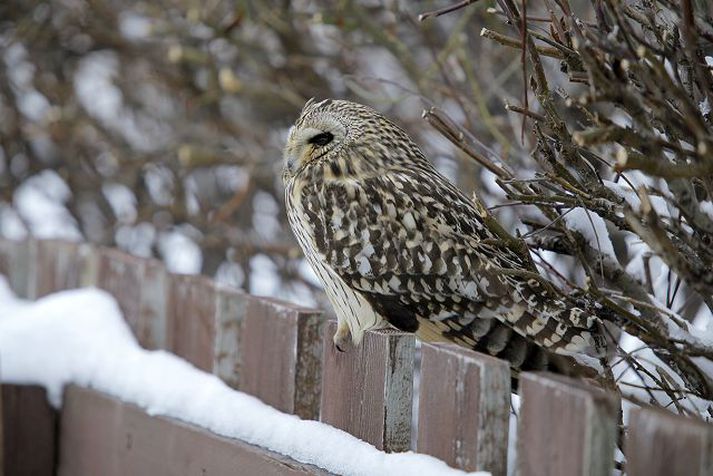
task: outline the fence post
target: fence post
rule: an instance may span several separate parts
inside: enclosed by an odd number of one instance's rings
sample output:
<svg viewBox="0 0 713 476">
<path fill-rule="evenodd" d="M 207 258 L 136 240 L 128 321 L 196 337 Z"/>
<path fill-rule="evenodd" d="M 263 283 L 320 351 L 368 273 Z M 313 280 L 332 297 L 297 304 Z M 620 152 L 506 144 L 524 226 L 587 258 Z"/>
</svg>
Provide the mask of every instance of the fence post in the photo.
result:
<svg viewBox="0 0 713 476">
<path fill-rule="evenodd" d="M 413 365 L 415 349 L 415 338 L 412 334 L 391 330 L 367 331 L 359 347 L 352 347 L 345 352 L 337 351 L 331 340 L 336 330 L 336 321 L 329 321 L 325 327 L 321 407 L 321 421 L 346 431 L 380 449 L 393 452 L 408 450 L 410 446 L 413 381 Z"/>
<path fill-rule="evenodd" d="M 424 343 L 421 348 L 422 354 L 417 451 L 428 454 L 443 460 L 450 465 L 468 471 L 486 470 L 496 476 L 505 475 L 507 471 L 507 451 L 511 389 L 509 364 L 504 361 L 463 348 L 454 344 L 430 344 Z"/>
<path fill-rule="evenodd" d="M 581 475 L 596 476 L 610 476 L 612 471 L 617 430 L 618 399 L 601 389 L 576 380 L 544 372 L 520 374 L 521 394 L 521 409 L 518 433 L 518 473 L 523 476 L 534 475 L 565 476 Z"/>
<path fill-rule="evenodd" d="M 167 314 L 168 318 L 167 333 L 167 349 L 190 362 L 202 370 L 209 372 L 213 371 L 216 328 L 215 316 L 217 303 L 215 288 L 213 282 L 205 276 L 197 275 L 185 275 L 171 274 L 169 278 L 169 291 L 167 295 Z"/>
<path fill-rule="evenodd" d="M 39 298 L 58 291 L 77 288 L 91 283 L 86 278 L 95 271 L 96 261 L 92 245 L 85 243 L 80 243 L 57 240 L 37 240 L 36 245 L 36 278 L 34 298 Z"/>
<path fill-rule="evenodd" d="M 2 426 L 2 464 L 0 472 L 8 476 L 13 475 L 28 474 L 41 476 L 54 474 L 57 444 L 55 433 L 57 416 L 55 411 L 50 406 L 47 400 L 45 388 L 36 386 L 1 384 L 0 426 Z"/>
<path fill-rule="evenodd" d="M 256 396 L 265 402 L 284 412 L 293 413 L 303 418 L 316 419 L 319 413 L 321 382 L 321 355 L 322 351 L 321 330 L 324 318 L 319 312 L 271 299 L 250 296 L 248 303 L 248 308 L 240 337 L 241 357 L 242 361 L 240 383 L 241 390 Z"/>
<path fill-rule="evenodd" d="M 279 356 L 270 356 L 267 344 L 251 351 L 249 344 L 254 344 L 247 322 L 250 311 L 250 304 L 254 298 L 239 290 L 221 286 L 204 276 L 170 274 L 167 297 L 166 312 L 168 322 L 167 349 L 187 360 L 202 370 L 214 373 L 230 386 L 255 394 L 264 399 L 258 387 L 244 387 L 252 378 L 250 373 L 252 363 L 249 356 L 254 354 L 254 359 L 275 362 Z M 283 397 L 286 382 L 280 382 L 280 386 L 271 389 Z M 271 322 L 270 317 L 258 312 L 257 319 Z M 269 329 L 267 334 L 273 338 L 281 330 Z M 265 374 L 276 371 L 273 367 L 264 369 Z M 296 355 L 296 352 L 286 352 L 287 355 Z"/>
<path fill-rule="evenodd" d="M 34 299 L 36 296 L 36 272 L 37 250 L 37 243 L 33 238 L 28 238 L 21 241 L 4 239 L 0 238 L 0 273 L 5 275 L 12 290 L 19 297 L 25 299 Z"/>
<path fill-rule="evenodd" d="M 662 476 L 676 474 L 683 474 L 693 476 L 713 476 L 713 425 L 694 419 L 672 414 L 659 409 L 633 409 L 630 414 L 628 433 L 625 446 L 627 461 L 627 473 L 632 476 Z"/>
<path fill-rule="evenodd" d="M 248 296 L 240 290 L 216 285 L 216 300 L 215 309 L 216 333 L 213 352 L 213 370 L 216 375 L 233 388 L 239 388 L 242 371 L 240 337 L 245 316 L 247 312 Z"/>
<path fill-rule="evenodd" d="M 155 260 L 142 258 L 112 248 L 102 248 L 97 251 L 94 285 L 114 295 L 126 320 L 140 344 L 149 349 L 166 349 L 166 313 L 165 306 L 167 293 L 166 272 L 163 264 Z M 87 276 L 84 281 L 90 281 L 91 277 Z"/>
</svg>

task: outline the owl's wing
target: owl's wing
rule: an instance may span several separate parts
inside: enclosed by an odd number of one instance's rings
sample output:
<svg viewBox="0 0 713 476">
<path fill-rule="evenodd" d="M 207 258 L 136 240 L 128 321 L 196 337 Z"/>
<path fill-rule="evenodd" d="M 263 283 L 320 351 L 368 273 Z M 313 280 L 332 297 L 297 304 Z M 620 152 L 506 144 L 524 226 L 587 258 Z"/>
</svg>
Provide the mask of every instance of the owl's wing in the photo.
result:
<svg viewBox="0 0 713 476">
<path fill-rule="evenodd" d="M 322 235 L 316 238 L 326 262 L 349 286 L 363 294 L 376 310 L 397 328 L 427 334 L 451 335 L 452 339 L 474 346 L 480 338 L 497 329 L 509 331 L 494 347 L 506 345 L 511 331 L 555 352 L 590 352 L 590 348 L 598 346 L 592 340 L 593 318 L 553 300 L 536 282 L 524 280 L 502 271 L 528 268 L 513 251 L 498 245 L 482 222 L 472 202 L 449 182 L 434 170 L 420 167 L 356 180 L 335 180 L 323 184 Z"/>
</svg>

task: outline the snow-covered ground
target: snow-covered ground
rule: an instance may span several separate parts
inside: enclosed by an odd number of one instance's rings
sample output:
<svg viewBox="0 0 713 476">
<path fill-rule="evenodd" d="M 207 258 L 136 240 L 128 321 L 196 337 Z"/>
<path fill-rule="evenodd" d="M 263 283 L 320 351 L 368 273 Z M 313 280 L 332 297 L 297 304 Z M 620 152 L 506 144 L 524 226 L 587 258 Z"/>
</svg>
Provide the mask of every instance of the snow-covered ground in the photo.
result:
<svg viewBox="0 0 713 476">
<path fill-rule="evenodd" d="M 302 420 L 295 416 L 282 413 L 251 396 L 231 389 L 216 377 L 199 370 L 172 354 L 164 351 L 147 351 L 139 346 L 125 322 L 113 297 L 103 291 L 89 288 L 60 292 L 33 302 L 19 300 L 12 294 L 4 278 L 0 275 L 0 375 L 3 382 L 38 384 L 46 387 L 52 404 L 60 406 L 63 386 L 73 383 L 98 390 L 145 409 L 150 414 L 171 417 L 208 429 L 217 434 L 242 440 L 339 474 L 358 475 L 453 475 L 465 473 L 450 468 L 435 458 L 414 453 L 388 454 L 336 428 L 314 421 Z"/>
</svg>

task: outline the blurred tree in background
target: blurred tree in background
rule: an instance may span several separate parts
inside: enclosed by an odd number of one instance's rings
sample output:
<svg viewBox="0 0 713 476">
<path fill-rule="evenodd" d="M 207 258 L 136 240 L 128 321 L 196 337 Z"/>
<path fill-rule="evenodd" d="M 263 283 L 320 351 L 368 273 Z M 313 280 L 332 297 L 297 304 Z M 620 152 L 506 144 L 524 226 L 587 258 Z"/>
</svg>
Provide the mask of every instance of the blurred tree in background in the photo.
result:
<svg viewBox="0 0 713 476">
<path fill-rule="evenodd" d="M 288 129 L 308 97 L 345 97 L 369 103 L 400 121 L 417 136 L 435 161 L 472 190 L 480 177 L 471 170 L 461 175 L 451 147 L 419 119 L 424 103 L 419 94 L 445 108 L 486 143 L 509 155 L 519 123 L 504 113 L 503 100 L 516 101 L 519 94 L 513 81 L 519 65 L 518 55 L 478 38 L 481 26 L 501 22 L 480 6 L 440 22 L 418 23 L 417 15 L 428 3 L 402 2 L 174 1 L 168 2 L 11 0 L 0 4 L 0 234 L 11 237 L 31 235 L 82 239 L 122 248 L 136 254 L 164 256 L 172 270 L 205 273 L 257 292 L 278 294 L 310 303 L 313 284 L 285 222 L 280 176 L 281 148 Z"/>
<path fill-rule="evenodd" d="M 713 10 L 708 2 L 658 0 L 426 1 L 250 1 L 6 0 L 0 4 L 0 235 L 17 239 L 30 235 L 90 241 L 163 258 L 174 272 L 201 272 L 252 291 L 324 307 L 324 300 L 285 223 L 280 175 L 282 146 L 288 129 L 308 98 L 340 97 L 371 104 L 407 128 L 441 171 L 467 192 L 474 192 L 500 223 L 499 235 L 521 251 L 528 249 L 544 276 L 560 289 L 604 308 L 616 334 L 624 327 L 613 361 L 624 392 L 631 400 L 671 407 L 682 413 L 712 413 L 713 384 L 713 134 L 711 128 L 713 93 Z"/>
</svg>

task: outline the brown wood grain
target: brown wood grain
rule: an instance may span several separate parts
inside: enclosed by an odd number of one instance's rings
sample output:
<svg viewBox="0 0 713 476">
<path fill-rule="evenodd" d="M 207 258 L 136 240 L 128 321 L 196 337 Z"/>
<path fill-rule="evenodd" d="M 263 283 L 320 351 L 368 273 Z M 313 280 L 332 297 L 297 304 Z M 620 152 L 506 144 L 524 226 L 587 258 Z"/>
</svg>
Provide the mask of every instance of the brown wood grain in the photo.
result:
<svg viewBox="0 0 713 476">
<path fill-rule="evenodd" d="M 319 414 L 319 398 L 321 387 L 321 328 L 323 321 L 321 313 L 279 301 L 265 298 L 250 297 L 240 342 L 242 364 L 241 369 L 240 389 L 257 397 L 272 406 L 284 412 L 296 414 L 303 418 L 316 419 Z"/>
<path fill-rule="evenodd" d="M 518 433 L 518 473 L 523 476 L 541 476 L 612 475 L 617 424 L 618 402 L 616 398 L 600 389 L 573 379 L 544 372 L 520 374 L 521 402 Z"/>
<path fill-rule="evenodd" d="M 56 449 L 56 436 L 57 416 L 55 410 L 49 405 L 44 388 L 36 386 L 26 386 L 6 384 L 2 384 L 1 388 L 2 414 L 2 441 L 2 465 L 0 469 L 7 476 L 31 475 L 35 476 L 53 475 L 55 471 Z"/>
<path fill-rule="evenodd" d="M 661 476 L 676 475 L 699 476 L 713 476 L 713 425 L 656 409 L 633 409 L 630 414 L 628 433 L 625 448 L 627 460 L 627 473 L 631 476 Z"/>
<path fill-rule="evenodd" d="M 240 337 L 248 305 L 249 296 L 238 289 L 216 286 L 216 333 L 213 352 L 213 372 L 225 382 L 233 388 L 239 388 L 242 371 L 242 360 L 240 342 Z"/>
<path fill-rule="evenodd" d="M 209 372 L 213 372 L 216 329 L 215 317 L 216 313 L 216 290 L 213 281 L 204 276 L 196 275 L 182 275 L 170 274 L 169 279 L 169 294 L 167 298 L 167 349 L 187 360 L 200 369 Z"/>
<path fill-rule="evenodd" d="M 36 296 L 36 279 L 37 241 L 30 239 L 18 241 L 0 238 L 0 274 L 6 276 L 10 287 L 17 296 L 26 299 L 34 299 Z"/>
<path fill-rule="evenodd" d="M 324 331 L 324 352 L 320 419 L 386 451 L 407 451 L 410 446 L 415 339 L 413 335 L 393 330 L 379 330 L 366 332 L 360 345 L 343 352 L 338 352 L 332 342 L 332 337 L 336 329 L 336 321 L 328 321 Z"/>
<path fill-rule="evenodd" d="M 451 344 L 430 344 L 424 343 L 421 348 L 422 356 L 419 407 L 419 418 L 417 451 L 442 459 L 451 466 L 469 471 L 488 471 L 495 476 L 507 474 L 507 451 L 511 388 L 509 363 Z"/>
<path fill-rule="evenodd" d="M 174 475 L 216 476 L 223 475 L 254 475 L 277 476 L 322 475 L 329 474 L 319 468 L 294 461 L 287 457 L 232 439 L 213 434 L 203 429 L 164 417 L 150 416 L 136 406 L 122 402 L 98 392 L 70 385 L 65 392 L 62 414 L 58 476 L 114 476 L 137 475 L 165 476 Z"/>
<path fill-rule="evenodd" d="M 39 240 L 34 243 L 36 264 L 36 271 L 30 274 L 34 276 L 34 283 L 30 283 L 33 290 L 33 298 L 39 298 L 49 294 L 63 290 L 74 289 L 84 286 L 94 284 L 93 276 L 96 272 L 96 252 L 94 247 L 85 243 L 78 243 L 59 240 Z"/>
<path fill-rule="evenodd" d="M 165 269 L 162 263 L 154 260 L 137 257 L 116 249 L 102 248 L 97 253 L 97 261 L 95 285 L 113 295 L 116 299 L 124 317 L 141 345 L 149 349 L 163 349 L 167 348 L 166 335 L 167 330 L 166 315 L 167 281 Z"/>
</svg>

